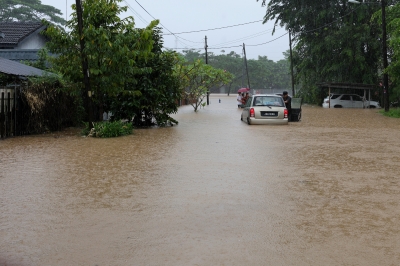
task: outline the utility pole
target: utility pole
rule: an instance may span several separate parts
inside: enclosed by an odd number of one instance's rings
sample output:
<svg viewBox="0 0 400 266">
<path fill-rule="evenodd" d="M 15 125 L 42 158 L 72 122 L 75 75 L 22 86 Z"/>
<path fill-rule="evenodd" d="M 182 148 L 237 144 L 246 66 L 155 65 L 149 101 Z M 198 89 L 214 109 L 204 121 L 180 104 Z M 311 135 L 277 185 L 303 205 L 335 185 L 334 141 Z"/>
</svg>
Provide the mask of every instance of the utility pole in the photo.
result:
<svg viewBox="0 0 400 266">
<path fill-rule="evenodd" d="M 247 60 L 245 46 L 244 42 L 243 45 L 244 59 L 245 63 L 246 71 L 248 82 L 248 88 L 251 89 L 250 84 L 249 75 L 248 73 Z"/>
<path fill-rule="evenodd" d="M 89 119 L 88 123 L 89 129 L 93 128 L 93 121 L 92 114 L 93 116 L 92 107 L 92 92 L 90 86 L 89 74 L 88 63 L 86 55 L 84 50 L 85 48 L 85 43 L 84 38 L 82 38 L 83 27 L 82 14 L 82 9 L 81 2 L 80 0 L 76 0 L 76 4 L 78 23 L 78 28 L 80 43 L 81 53 L 82 69 L 84 78 L 84 82 L 85 88 L 87 92 L 88 98 L 88 105 Z"/>
<path fill-rule="evenodd" d="M 205 36 L 205 61 L 207 65 L 208 63 L 208 54 L 207 47 L 208 49 L 207 40 L 207 36 Z M 207 105 L 209 105 L 209 97 L 210 91 L 209 93 L 209 88 L 207 88 Z"/>
<path fill-rule="evenodd" d="M 290 57 L 291 71 L 291 75 L 292 91 L 292 97 L 296 96 L 295 95 L 294 82 L 293 65 L 292 47 L 291 31 L 289 29 L 289 36 L 290 52 Z"/>
</svg>

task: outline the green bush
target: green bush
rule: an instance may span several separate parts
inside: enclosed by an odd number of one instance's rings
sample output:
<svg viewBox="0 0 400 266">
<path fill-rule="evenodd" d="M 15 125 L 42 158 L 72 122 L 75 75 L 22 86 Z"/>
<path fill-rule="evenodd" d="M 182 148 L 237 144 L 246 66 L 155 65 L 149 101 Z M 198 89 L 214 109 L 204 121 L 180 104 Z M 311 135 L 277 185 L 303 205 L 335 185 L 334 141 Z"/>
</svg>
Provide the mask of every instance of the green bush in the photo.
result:
<svg viewBox="0 0 400 266">
<path fill-rule="evenodd" d="M 93 123 L 94 126 L 95 127 L 89 130 L 88 123 L 85 123 L 85 128 L 82 132 L 83 135 L 90 137 L 95 137 L 106 138 L 122 136 L 132 134 L 133 127 L 131 123 L 127 123 L 120 121 L 115 121 L 111 122 L 97 122 Z"/>
</svg>

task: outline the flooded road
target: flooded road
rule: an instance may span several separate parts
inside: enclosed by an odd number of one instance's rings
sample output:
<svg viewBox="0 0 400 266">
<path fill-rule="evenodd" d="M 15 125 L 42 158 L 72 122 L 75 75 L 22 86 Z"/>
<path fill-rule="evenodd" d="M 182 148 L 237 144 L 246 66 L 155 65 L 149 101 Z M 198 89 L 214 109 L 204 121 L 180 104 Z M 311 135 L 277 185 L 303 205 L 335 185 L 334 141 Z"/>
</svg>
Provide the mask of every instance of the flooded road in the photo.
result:
<svg viewBox="0 0 400 266">
<path fill-rule="evenodd" d="M 82 138 L 72 129 L 60 133 L 6 139 L 0 142 L 0 265 L 30 266 L 35 265 L 185 265 L 398 265 L 400 258 L 400 120 L 383 117 L 376 110 L 358 109 L 324 109 L 320 107 L 304 106 L 302 120 L 285 126 L 250 126 L 240 121 L 240 112 L 237 108 L 235 95 L 230 97 L 213 95 L 209 106 L 194 113 L 192 106 L 182 106 L 174 116 L 180 123 L 174 127 L 135 130 L 133 135 L 111 139 Z"/>
</svg>

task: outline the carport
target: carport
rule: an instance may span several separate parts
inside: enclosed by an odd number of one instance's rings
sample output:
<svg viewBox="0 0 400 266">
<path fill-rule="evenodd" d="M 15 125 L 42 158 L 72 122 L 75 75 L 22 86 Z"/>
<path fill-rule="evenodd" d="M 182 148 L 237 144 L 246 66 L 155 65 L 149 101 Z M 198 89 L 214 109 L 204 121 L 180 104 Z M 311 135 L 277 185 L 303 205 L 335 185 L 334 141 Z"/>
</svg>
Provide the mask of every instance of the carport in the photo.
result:
<svg viewBox="0 0 400 266">
<path fill-rule="evenodd" d="M 358 91 L 363 91 L 362 95 L 358 94 L 368 101 L 371 101 L 371 90 L 377 87 L 376 85 L 371 84 L 351 83 L 342 83 L 328 82 L 325 82 L 317 84 L 322 90 L 327 89 L 328 89 L 328 95 L 332 94 L 331 93 L 331 89 L 349 90 Z M 329 107 L 330 109 L 330 105 L 329 103 Z"/>
<path fill-rule="evenodd" d="M 4 74 L 10 77 L 14 82 L 10 84 L 4 86 L 0 86 L 0 139 L 9 136 L 13 136 L 17 135 L 17 122 L 22 123 L 22 121 L 17 121 L 19 117 L 17 114 L 18 104 L 18 96 L 20 92 L 21 88 L 21 80 L 25 80 L 26 77 L 35 76 L 39 76 L 50 75 L 50 73 L 36 68 L 0 57 L 0 73 Z"/>
</svg>

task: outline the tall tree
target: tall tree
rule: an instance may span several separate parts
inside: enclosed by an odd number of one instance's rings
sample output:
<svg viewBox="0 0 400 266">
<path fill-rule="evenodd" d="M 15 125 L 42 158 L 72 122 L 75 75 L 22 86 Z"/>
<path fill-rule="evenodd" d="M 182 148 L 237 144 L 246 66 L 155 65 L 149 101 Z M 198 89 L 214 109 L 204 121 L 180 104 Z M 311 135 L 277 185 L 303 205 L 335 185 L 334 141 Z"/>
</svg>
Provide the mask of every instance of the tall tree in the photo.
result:
<svg viewBox="0 0 400 266">
<path fill-rule="evenodd" d="M 391 61 L 389 66 L 387 70 L 390 77 L 391 82 L 390 87 L 391 92 L 390 93 L 391 101 L 400 101 L 400 3 L 398 3 L 388 7 L 386 19 L 387 21 L 387 32 L 389 36 L 389 51 L 391 55 Z M 382 12 L 376 12 L 374 18 L 379 24 L 382 20 Z"/>
<path fill-rule="evenodd" d="M 296 70 L 296 82 L 304 87 L 300 91 L 307 95 L 312 95 L 311 100 L 317 103 L 319 90 L 317 86 L 318 82 L 348 82 L 378 84 L 381 58 L 380 27 L 371 18 L 372 14 L 379 9 L 379 5 L 352 5 L 346 0 L 325 1 L 321 0 L 286 0 L 282 1 L 276 0 L 267 1 L 263 0 L 261 4 L 266 5 L 267 11 L 263 21 L 274 20 L 276 26 L 280 25 L 291 31 L 295 46 L 293 56 L 293 63 Z"/>
<path fill-rule="evenodd" d="M 152 21 L 145 29 L 135 29 L 133 17 L 120 18 L 120 14 L 126 11 L 127 7 L 121 7 L 117 4 L 122 0 L 85 0 L 82 5 L 83 11 L 83 32 L 81 37 L 78 32 L 76 5 L 72 6 L 75 11 L 72 15 L 72 19 L 67 22 L 67 26 L 71 31 L 65 31 L 58 27 L 50 26 L 45 33 L 52 39 L 47 45 L 50 52 L 58 55 L 53 60 L 53 65 L 56 71 L 64 76 L 68 80 L 82 84 L 83 77 L 81 62 L 81 52 L 79 48 L 79 38 L 85 38 L 85 53 L 88 59 L 91 87 L 94 94 L 92 98 L 96 104 L 98 110 L 98 114 L 102 114 L 104 97 L 113 96 L 123 92 L 127 84 L 135 84 L 137 80 L 137 74 L 148 72 L 152 70 L 137 64 L 138 61 L 150 56 L 153 45 L 153 30 L 159 21 Z M 86 100 L 87 94 L 80 85 L 80 90 L 71 91 L 71 93 L 80 94 Z"/>
<path fill-rule="evenodd" d="M 45 18 L 47 21 L 51 21 L 52 23 L 64 25 L 65 21 L 61 16 L 62 14 L 60 10 L 52 6 L 48 5 L 43 5 L 40 0 L 0 0 L 0 21 L 4 22 L 21 21 L 40 21 Z"/>
<path fill-rule="evenodd" d="M 169 115 L 177 112 L 179 108 L 177 104 L 181 97 L 181 92 L 178 78 L 174 73 L 175 66 L 178 61 L 177 54 L 171 51 L 162 51 L 163 43 L 161 28 L 157 27 L 153 31 L 153 38 L 154 43 L 150 54 L 147 58 L 141 57 L 136 61 L 136 65 L 146 71 L 133 74 L 134 78 L 131 82 L 127 83 L 123 91 L 114 97 L 108 97 L 107 103 L 109 107 L 108 109 L 113 115 L 113 119 L 133 119 L 134 126 L 139 127 L 156 125 L 163 126 L 179 123 Z"/>
</svg>

